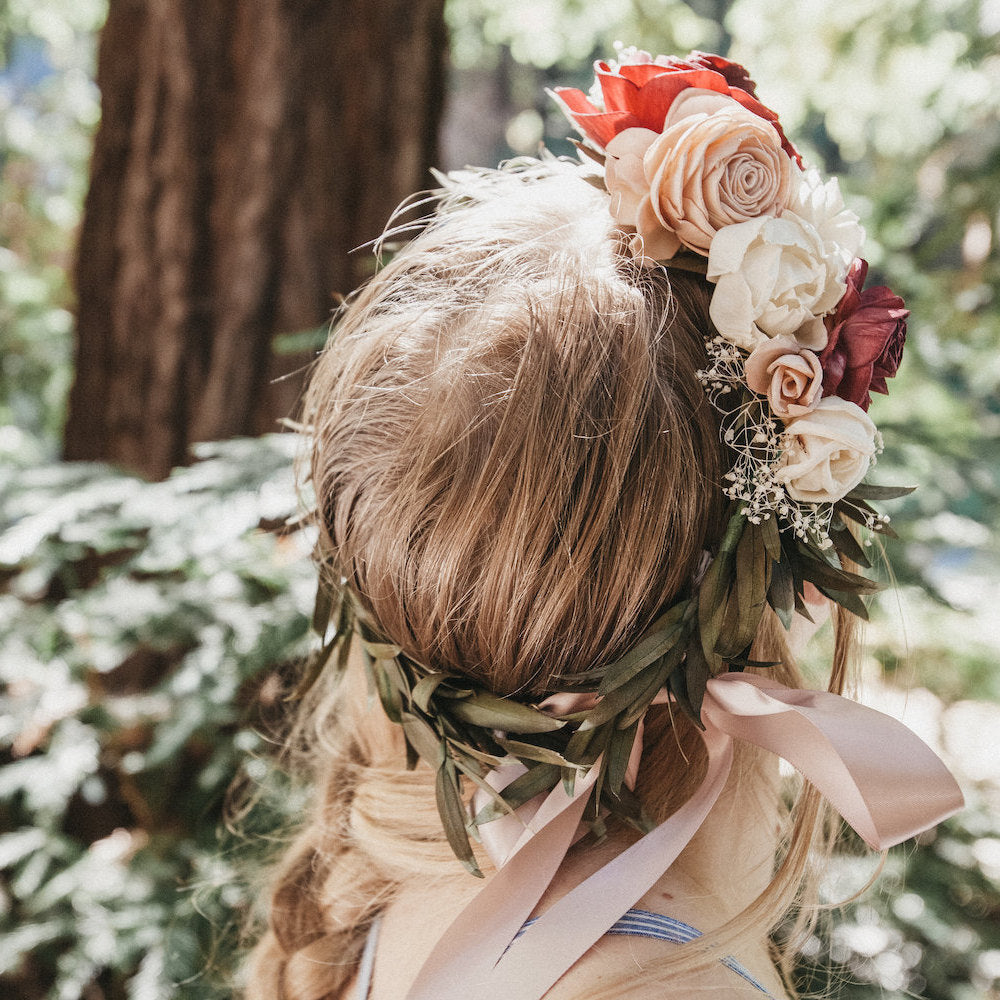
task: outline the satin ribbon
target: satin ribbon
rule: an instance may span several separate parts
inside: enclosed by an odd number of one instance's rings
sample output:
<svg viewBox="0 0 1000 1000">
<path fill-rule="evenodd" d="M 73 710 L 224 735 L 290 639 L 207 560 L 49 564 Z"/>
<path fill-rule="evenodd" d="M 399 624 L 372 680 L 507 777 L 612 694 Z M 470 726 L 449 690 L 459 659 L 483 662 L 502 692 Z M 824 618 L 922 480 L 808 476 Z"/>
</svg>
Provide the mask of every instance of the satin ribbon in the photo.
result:
<svg viewBox="0 0 1000 1000">
<path fill-rule="evenodd" d="M 732 672 L 709 680 L 702 710 L 703 737 L 708 753 L 708 771 L 698 790 L 677 812 L 547 909 L 513 948 L 511 943 L 547 889 L 573 839 L 596 776 L 597 766 L 576 782 L 573 796 L 567 796 L 561 785 L 552 790 L 520 833 L 512 854 L 483 889 L 447 928 L 418 974 L 406 1000 L 538 1000 L 663 875 L 697 831 L 722 792 L 732 764 L 734 738 L 774 751 L 798 769 L 830 802 L 871 847 L 882 851 L 931 827 L 959 810 L 964 803 L 958 785 L 935 753 L 904 725 L 888 716 L 832 693 L 791 689 L 766 677 Z"/>
</svg>

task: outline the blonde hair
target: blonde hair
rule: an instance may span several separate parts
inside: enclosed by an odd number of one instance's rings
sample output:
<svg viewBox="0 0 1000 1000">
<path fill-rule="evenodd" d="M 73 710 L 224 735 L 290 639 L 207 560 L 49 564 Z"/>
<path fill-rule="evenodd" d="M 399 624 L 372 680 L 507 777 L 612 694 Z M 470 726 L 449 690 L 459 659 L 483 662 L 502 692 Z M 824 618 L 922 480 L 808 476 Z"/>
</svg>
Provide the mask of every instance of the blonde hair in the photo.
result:
<svg viewBox="0 0 1000 1000">
<path fill-rule="evenodd" d="M 694 374 L 704 365 L 709 295 L 705 280 L 683 272 L 641 268 L 627 251 L 607 212 L 607 199 L 574 167 L 553 162 L 458 177 L 424 230 L 350 302 L 313 377 L 306 407 L 315 429 L 311 474 L 332 573 L 345 580 L 383 635 L 430 669 L 466 673 L 504 694 L 533 695 L 559 688 L 559 680 L 620 655 L 691 578 L 705 550 L 717 542 L 724 512 L 720 481 L 726 466 L 716 418 Z M 377 711 L 368 713 L 361 683 L 354 674 L 341 690 L 317 691 L 303 709 L 294 740 L 298 760 L 316 776 L 316 807 L 274 877 L 269 930 L 253 954 L 248 998 L 334 1000 L 351 977 L 370 921 L 404 881 L 467 879 L 447 848 L 434 805 L 433 775 L 421 767 L 407 773 L 401 736 Z M 690 948 L 668 952 L 650 976 L 706 964 L 743 935 L 773 928 L 796 899 L 823 816 L 818 797 L 806 790 L 792 813 L 784 855 L 767 890 L 744 914 Z M 687 799 L 704 766 L 701 742 L 693 726 L 653 713 L 638 791 L 652 814 L 663 818 Z M 763 623 L 752 654 L 762 660 L 782 659 L 778 679 L 801 682 L 773 615 Z M 846 617 L 840 627 L 832 690 L 842 687 L 850 645 Z M 636 979 L 632 968 L 622 983 L 593 992 L 593 998 L 624 995 Z M 752 781 L 758 758 L 744 751 L 739 763 Z"/>
</svg>

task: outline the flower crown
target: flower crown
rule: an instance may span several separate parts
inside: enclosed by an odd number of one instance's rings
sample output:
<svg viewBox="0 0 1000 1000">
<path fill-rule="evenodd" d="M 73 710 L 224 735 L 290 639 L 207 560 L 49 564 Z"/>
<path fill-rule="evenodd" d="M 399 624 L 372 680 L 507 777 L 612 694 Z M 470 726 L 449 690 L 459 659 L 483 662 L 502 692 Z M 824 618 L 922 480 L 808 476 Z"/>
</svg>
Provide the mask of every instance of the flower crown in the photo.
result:
<svg viewBox="0 0 1000 1000">
<path fill-rule="evenodd" d="M 863 481 L 882 444 L 868 413 L 871 391 L 883 392 L 899 365 L 908 314 L 901 299 L 882 287 L 864 289 L 867 264 L 857 256 L 865 236 L 856 215 L 844 207 L 836 179 L 822 183 L 784 135 L 776 114 L 755 99 L 755 85 L 743 67 L 715 55 L 692 53 L 684 60 L 625 49 L 617 62 L 597 63 L 595 93 L 559 88 L 554 94 L 585 138 L 578 148 L 602 168 L 595 181 L 610 194 L 610 212 L 630 241 L 631 253 L 645 265 L 698 271 L 715 285 L 709 310 L 717 332 L 707 343 L 709 365 L 697 375 L 721 419 L 722 436 L 734 459 L 723 488 L 731 503 L 719 549 L 706 555 L 704 570 L 623 657 L 560 681 L 572 710 L 555 697 L 534 705 L 499 697 L 468 677 L 432 671 L 384 639 L 351 594 L 329 583 L 318 599 L 316 624 L 337 621 L 336 633 L 317 655 L 316 671 L 338 650 L 341 669 L 353 635 L 359 632 L 369 679 L 388 716 L 403 727 L 410 765 L 422 757 L 437 773 L 438 807 L 455 855 L 478 874 L 468 834 L 562 783 L 567 790 L 584 774 L 595 784 L 593 822 L 599 832 L 608 811 L 646 830 L 650 826 L 626 779 L 642 718 L 654 699 L 667 697 L 699 725 L 710 679 L 756 665 L 749 653 L 767 605 L 789 629 L 796 611 L 808 618 L 807 585 L 859 616 L 868 617 L 863 599 L 879 585 L 847 567 L 871 564 L 851 525 L 891 535 L 887 520 L 870 501 L 903 496 L 911 489 L 876 487 Z M 460 774 L 477 784 L 488 802 L 470 820 L 462 803 Z M 523 773 L 500 792 L 490 786 L 487 774 L 516 758 Z"/>
<path fill-rule="evenodd" d="M 779 526 L 818 550 L 836 545 L 843 517 L 884 532 L 886 523 L 865 502 L 890 493 L 861 485 L 882 444 L 868 411 L 871 391 L 885 393 L 900 364 L 908 313 L 901 299 L 884 287 L 864 288 L 868 264 L 858 257 L 865 235 L 857 216 L 845 207 L 835 178 L 824 183 L 817 171 L 804 168 L 802 158 L 783 132 L 777 115 L 756 99 L 756 87 L 745 68 L 718 56 L 693 51 L 685 60 L 626 49 L 618 61 L 597 63 L 595 88 L 589 97 L 575 89 L 557 88 L 554 95 L 586 140 L 578 148 L 601 165 L 612 216 L 629 235 L 632 254 L 646 264 L 698 270 L 715 285 L 709 310 L 718 335 L 708 343 L 710 366 L 698 374 L 710 400 L 723 416 L 724 440 L 736 454 L 725 491 L 753 524 L 775 518 Z M 862 563 L 855 546 L 842 537 L 848 556 Z"/>
</svg>

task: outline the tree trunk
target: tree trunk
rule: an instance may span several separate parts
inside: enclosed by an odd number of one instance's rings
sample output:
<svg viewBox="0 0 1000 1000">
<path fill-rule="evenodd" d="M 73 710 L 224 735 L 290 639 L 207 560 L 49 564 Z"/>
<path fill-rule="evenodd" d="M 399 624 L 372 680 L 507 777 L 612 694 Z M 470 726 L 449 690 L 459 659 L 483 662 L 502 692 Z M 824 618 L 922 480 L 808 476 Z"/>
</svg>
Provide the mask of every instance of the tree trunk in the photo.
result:
<svg viewBox="0 0 1000 1000">
<path fill-rule="evenodd" d="M 440 0 L 111 0 L 100 47 L 98 73 L 103 102 L 76 265 L 78 303 L 76 377 L 71 395 L 64 450 L 69 459 L 105 459 L 157 478 L 185 460 L 191 442 L 261 433 L 293 410 L 310 353 L 274 355 L 275 334 L 310 330 L 326 323 L 339 295 L 352 290 L 370 270 L 370 254 L 349 252 L 379 234 L 393 208 L 410 192 L 427 186 L 443 103 L 446 36 Z"/>
</svg>

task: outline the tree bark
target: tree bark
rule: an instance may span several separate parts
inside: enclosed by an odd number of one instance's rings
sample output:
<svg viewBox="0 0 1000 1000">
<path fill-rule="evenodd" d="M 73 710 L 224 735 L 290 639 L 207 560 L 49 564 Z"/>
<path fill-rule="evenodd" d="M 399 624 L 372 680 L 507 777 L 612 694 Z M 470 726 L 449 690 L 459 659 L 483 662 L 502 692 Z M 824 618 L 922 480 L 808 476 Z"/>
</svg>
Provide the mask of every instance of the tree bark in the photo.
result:
<svg viewBox="0 0 1000 1000">
<path fill-rule="evenodd" d="M 69 459 L 104 459 L 157 478 L 186 459 L 191 442 L 262 433 L 294 409 L 310 354 L 275 355 L 274 335 L 321 327 L 337 302 L 369 273 L 371 256 L 350 251 L 378 235 L 392 210 L 406 195 L 427 185 L 443 106 L 446 35 L 440 0 L 111 0 L 99 51 L 98 80 L 103 99 L 75 271 L 78 300 L 76 372 L 63 447 Z"/>
</svg>

